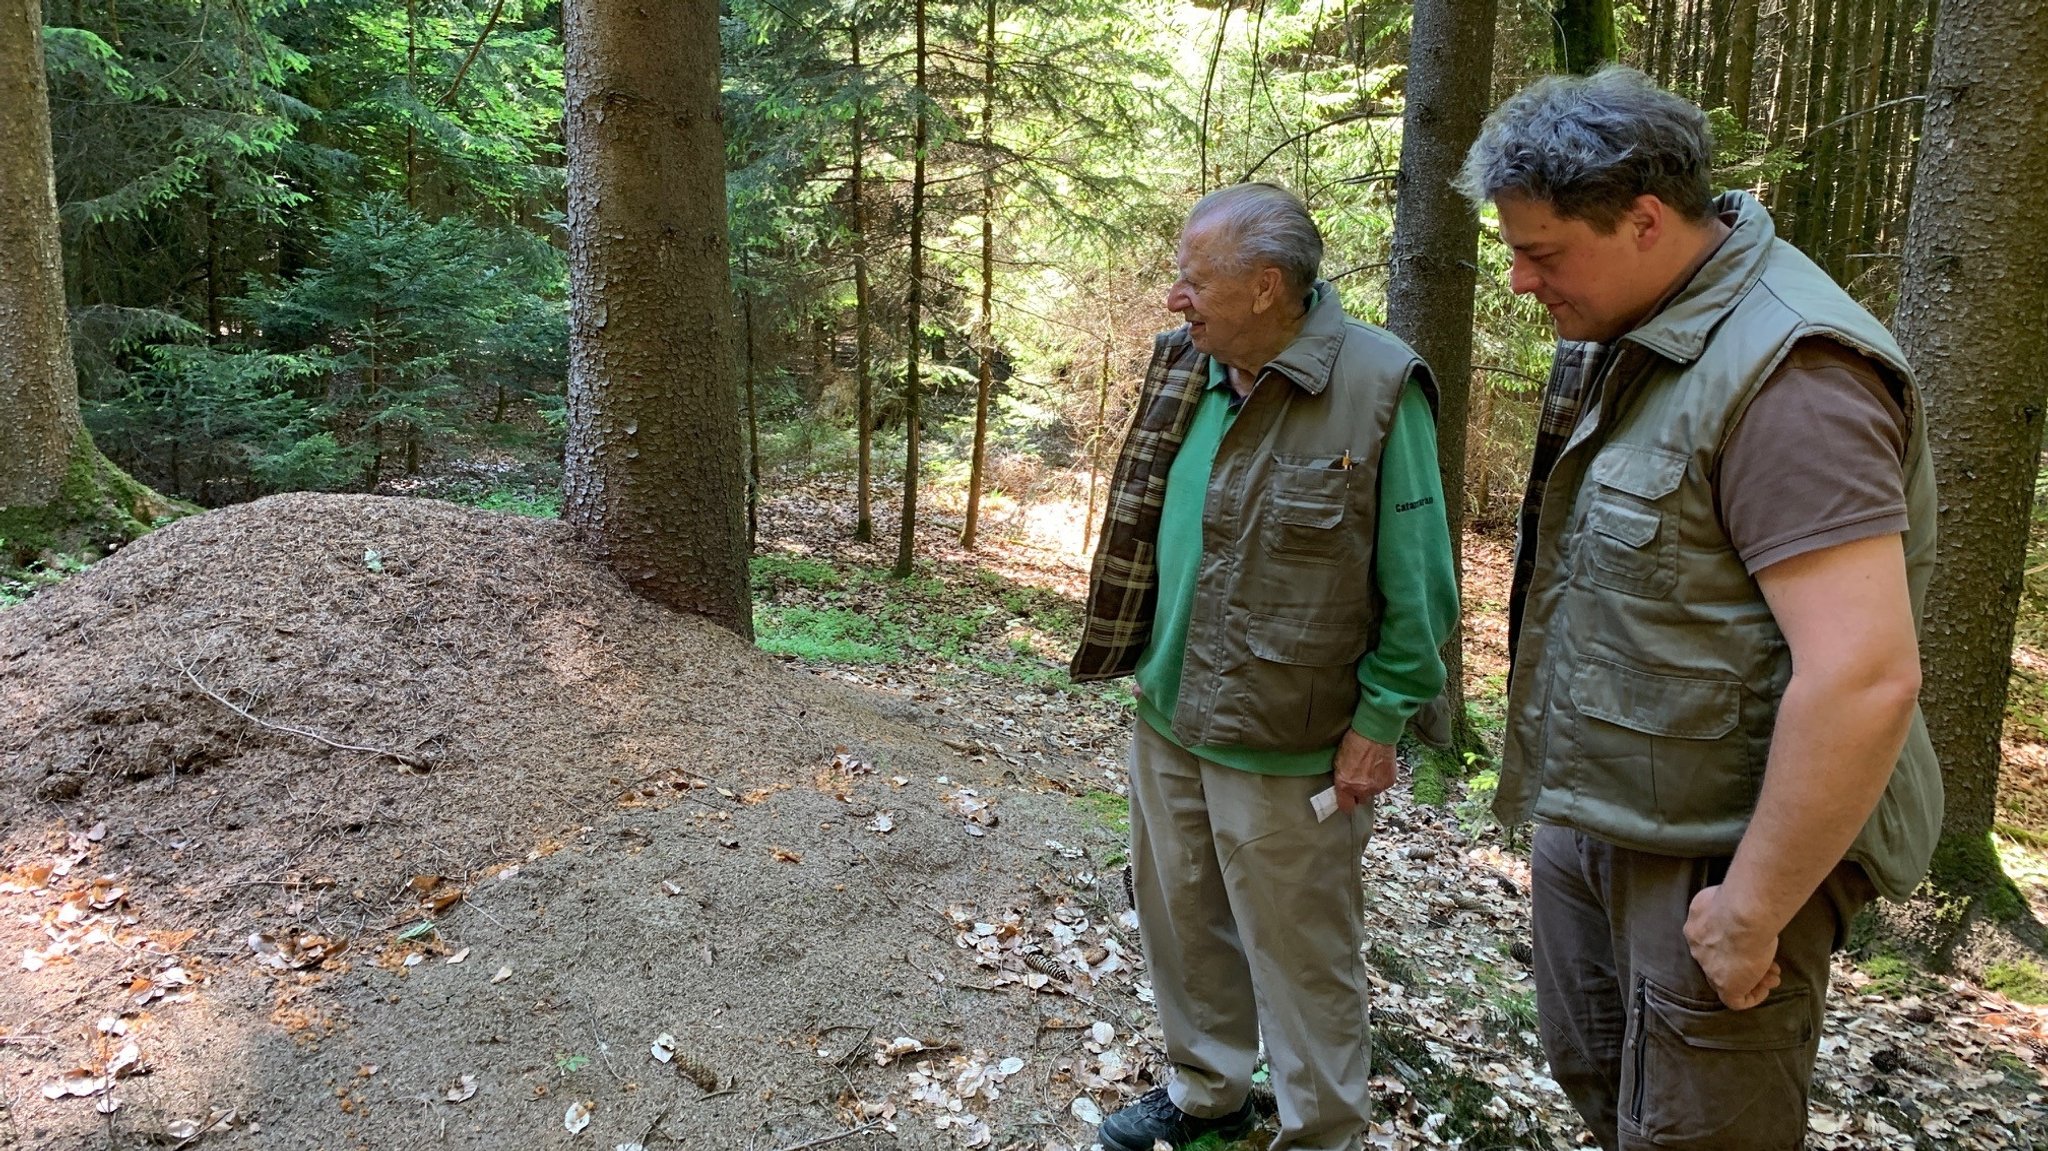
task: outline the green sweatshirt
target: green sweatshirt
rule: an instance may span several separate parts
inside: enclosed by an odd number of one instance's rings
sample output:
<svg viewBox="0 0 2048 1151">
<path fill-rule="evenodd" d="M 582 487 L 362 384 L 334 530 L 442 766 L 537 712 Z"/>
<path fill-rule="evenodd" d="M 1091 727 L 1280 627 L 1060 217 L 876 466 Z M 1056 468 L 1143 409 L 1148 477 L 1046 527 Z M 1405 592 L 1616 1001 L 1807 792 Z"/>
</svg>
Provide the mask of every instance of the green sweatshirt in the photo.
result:
<svg viewBox="0 0 2048 1151">
<path fill-rule="evenodd" d="M 1358 734 L 1380 743 L 1394 744 L 1409 717 L 1443 688 L 1446 672 L 1439 650 L 1454 630 L 1457 613 L 1457 588 L 1444 512 L 1433 417 L 1423 392 L 1412 382 L 1406 387 L 1382 452 L 1375 572 L 1385 606 L 1377 647 L 1361 658 L 1357 672 L 1362 691 L 1351 726 Z M 1237 413 L 1221 363 L 1211 360 L 1209 384 L 1169 472 L 1157 546 L 1158 594 L 1152 637 L 1135 670 L 1141 718 L 1170 740 L 1172 703 L 1177 697 L 1201 554 L 1202 511 L 1218 446 Z M 1245 771 L 1274 775 L 1311 775 L 1331 771 L 1335 747 L 1305 752 L 1276 752 L 1225 746 L 1189 748 L 1198 757 Z"/>
</svg>

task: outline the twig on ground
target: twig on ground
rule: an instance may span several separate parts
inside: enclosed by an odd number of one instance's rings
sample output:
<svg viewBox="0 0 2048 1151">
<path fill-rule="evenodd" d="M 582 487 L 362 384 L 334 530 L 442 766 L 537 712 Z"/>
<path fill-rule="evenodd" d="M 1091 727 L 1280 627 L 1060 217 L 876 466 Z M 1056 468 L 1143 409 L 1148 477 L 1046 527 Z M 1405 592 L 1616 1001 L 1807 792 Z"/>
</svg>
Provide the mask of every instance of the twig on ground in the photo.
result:
<svg viewBox="0 0 2048 1151">
<path fill-rule="evenodd" d="M 583 1000 L 584 1012 L 597 1047 L 599 1060 L 607 1072 L 618 1082 L 623 1083 L 628 1082 L 611 1064 L 608 1053 L 609 1043 L 603 1037 L 598 1027 L 597 1017 L 590 1000 Z"/>
<path fill-rule="evenodd" d="M 776 1151 L 802 1151 L 834 1142 L 876 1129 L 881 1125 L 877 1120 L 848 1130 L 780 1148 Z"/>
<path fill-rule="evenodd" d="M 361 752 L 392 760 L 404 766 L 415 768 L 423 766 L 424 762 L 420 757 L 383 748 L 344 743 L 307 728 L 275 723 L 258 717 L 223 696 L 201 681 L 181 659 L 174 656 L 173 661 L 185 678 L 210 698 L 243 718 L 264 728 L 310 739 L 337 750 Z"/>
</svg>

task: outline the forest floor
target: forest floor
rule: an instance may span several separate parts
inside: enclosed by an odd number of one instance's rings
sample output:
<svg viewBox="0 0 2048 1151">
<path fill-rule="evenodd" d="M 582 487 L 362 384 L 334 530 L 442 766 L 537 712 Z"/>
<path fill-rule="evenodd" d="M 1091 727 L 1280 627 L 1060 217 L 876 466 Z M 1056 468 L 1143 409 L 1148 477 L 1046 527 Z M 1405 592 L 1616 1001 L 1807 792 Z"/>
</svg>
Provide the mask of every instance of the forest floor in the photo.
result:
<svg viewBox="0 0 2048 1151">
<path fill-rule="evenodd" d="M 1070 686 L 1061 672 L 1086 574 L 1058 517 L 998 507 L 976 553 L 952 546 L 959 524 L 935 507 L 912 581 L 888 581 L 894 519 L 878 507 L 885 540 L 854 545 L 845 487 L 809 480 L 764 505 L 755 577 L 760 648 L 634 599 L 580 555 L 562 524 L 408 499 L 287 495 L 173 524 L 0 615 L 0 1114 L 0 1149 L 548 1147 L 1088 1147 L 1094 1118 L 1152 1084 L 1158 1052 L 1143 958 L 1123 895 L 1122 761 L 1131 701 L 1121 686 Z M 1574 1147 L 1584 1138 L 1534 1045 L 1524 857 L 1483 820 L 1461 781 L 1403 767 L 1364 860 L 1375 1031 L 1375 1147 Z M 2048 1139 L 2048 1014 L 1967 982 L 1841 960 L 1822 1047 L 1810 1147 L 2033 1147 Z M 1499 675 L 1505 555 L 1500 542 L 1473 536 L 1468 582 L 1475 681 Z"/>
</svg>

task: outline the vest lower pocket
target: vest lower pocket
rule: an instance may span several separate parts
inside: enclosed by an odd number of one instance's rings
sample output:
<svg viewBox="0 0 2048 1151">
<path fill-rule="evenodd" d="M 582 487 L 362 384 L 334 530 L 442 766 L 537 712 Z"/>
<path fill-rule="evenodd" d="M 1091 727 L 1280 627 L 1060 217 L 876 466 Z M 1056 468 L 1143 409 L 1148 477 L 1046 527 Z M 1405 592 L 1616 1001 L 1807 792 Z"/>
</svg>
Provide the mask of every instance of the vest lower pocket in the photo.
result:
<svg viewBox="0 0 2048 1151">
<path fill-rule="evenodd" d="M 1578 768 L 1587 775 L 1588 798 L 1612 806 L 1622 818 L 1643 822 L 1651 839 L 1672 827 L 1689 831 L 1745 820 L 1755 803 L 1760 774 L 1750 768 L 1748 739 L 1740 727 L 1744 689 L 1740 683 L 1651 673 L 1597 657 L 1581 655 L 1570 683 L 1570 699 L 1577 714 Z"/>
<path fill-rule="evenodd" d="M 1219 700 L 1219 712 L 1227 711 L 1234 722 L 1218 725 L 1238 732 L 1233 741 L 1241 746 L 1280 751 L 1311 750 L 1334 745 L 1347 729 L 1359 695 L 1355 670 L 1368 642 L 1364 629 L 1281 616 L 1250 614 L 1247 625 L 1247 644 L 1252 658 L 1230 685 L 1229 700 Z"/>
</svg>

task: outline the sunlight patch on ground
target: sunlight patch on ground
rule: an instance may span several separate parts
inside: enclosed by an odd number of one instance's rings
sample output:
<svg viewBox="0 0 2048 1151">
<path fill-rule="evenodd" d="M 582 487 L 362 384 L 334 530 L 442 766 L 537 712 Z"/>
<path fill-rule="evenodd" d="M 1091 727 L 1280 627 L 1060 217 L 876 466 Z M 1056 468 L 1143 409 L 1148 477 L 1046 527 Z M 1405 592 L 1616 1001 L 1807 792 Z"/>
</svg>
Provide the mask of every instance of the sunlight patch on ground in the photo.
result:
<svg viewBox="0 0 2048 1151">
<path fill-rule="evenodd" d="M 1087 520 L 1088 510 L 1085 503 L 1073 501 L 1045 501 L 1023 510 L 1021 526 L 1029 542 L 1053 552 L 1064 560 L 1079 561 L 1087 559 L 1092 541 L 1089 537 Z"/>
</svg>

